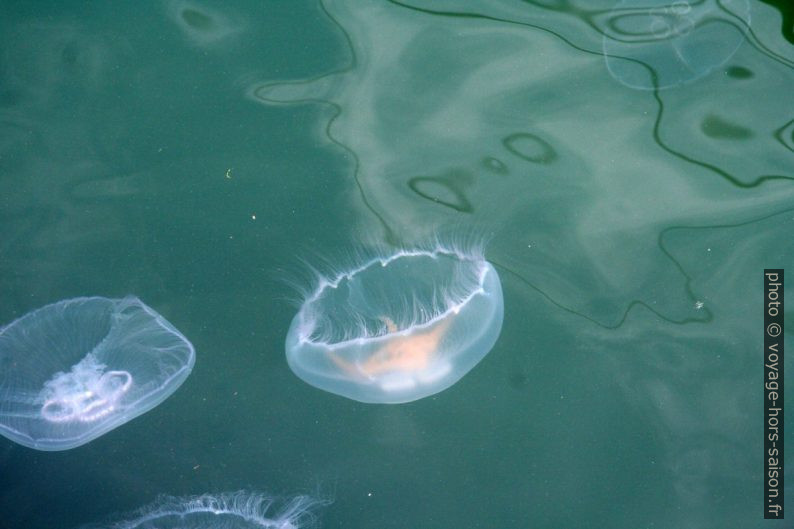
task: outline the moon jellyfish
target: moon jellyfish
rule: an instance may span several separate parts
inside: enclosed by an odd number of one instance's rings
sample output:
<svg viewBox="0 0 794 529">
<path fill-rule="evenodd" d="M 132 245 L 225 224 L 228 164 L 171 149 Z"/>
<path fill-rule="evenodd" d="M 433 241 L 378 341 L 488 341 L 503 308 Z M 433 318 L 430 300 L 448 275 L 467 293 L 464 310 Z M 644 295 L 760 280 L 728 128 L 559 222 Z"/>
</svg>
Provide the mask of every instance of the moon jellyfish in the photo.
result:
<svg viewBox="0 0 794 529">
<path fill-rule="evenodd" d="M 623 0 L 611 11 L 604 28 L 603 49 L 607 67 L 611 75 L 626 86 L 637 89 L 651 90 L 656 87 L 662 89 L 692 81 L 706 75 L 729 60 L 744 40 L 750 21 L 748 0 L 694 0 L 689 2 L 669 0 Z"/>
<path fill-rule="evenodd" d="M 438 244 L 433 248 L 405 250 L 375 256 L 352 268 L 328 277 L 319 277 L 315 289 L 308 293 L 288 332 L 286 343 L 287 361 L 296 375 L 315 387 L 362 402 L 375 403 L 401 403 L 416 400 L 439 392 L 451 386 L 476 365 L 491 349 L 499 336 L 503 317 L 503 297 L 499 277 L 493 266 L 485 260 L 480 249 Z"/>
<path fill-rule="evenodd" d="M 86 526 L 82 529 L 98 529 L 102 527 L 111 527 L 119 529 L 208 529 L 214 528 L 233 529 L 297 529 L 312 525 L 315 519 L 314 509 L 329 502 L 305 496 L 299 496 L 284 501 L 264 494 L 242 491 L 229 493 L 205 494 L 200 496 L 184 497 L 161 496 L 152 504 L 124 516 L 120 520 L 102 524 Z"/>
<path fill-rule="evenodd" d="M 112 299 L 89 297 L 60 301 L 31 312 L 0 329 L 0 434 L 24 446 L 41 450 L 65 450 L 84 444 L 157 406 L 177 389 L 190 373 L 196 357 L 190 342 L 164 318 L 136 298 Z"/>
</svg>

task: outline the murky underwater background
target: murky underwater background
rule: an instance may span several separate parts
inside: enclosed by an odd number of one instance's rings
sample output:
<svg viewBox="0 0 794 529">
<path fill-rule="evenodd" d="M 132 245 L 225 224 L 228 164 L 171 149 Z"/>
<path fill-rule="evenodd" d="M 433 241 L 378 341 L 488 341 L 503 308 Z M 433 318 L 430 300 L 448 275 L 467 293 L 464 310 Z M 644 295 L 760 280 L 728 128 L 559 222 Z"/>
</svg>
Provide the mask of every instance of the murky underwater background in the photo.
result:
<svg viewBox="0 0 794 529">
<path fill-rule="evenodd" d="M 0 323 L 54 301 L 83 295 L 138 296 L 173 323 L 196 346 L 196 368 L 182 387 L 159 407 L 82 447 L 55 453 L 33 451 L 0 438 L 0 528 L 72 528 L 148 504 L 159 494 L 184 495 L 247 489 L 283 494 L 318 493 L 335 499 L 320 515 L 320 526 L 373 528 L 616 527 L 724 528 L 791 527 L 762 519 L 762 268 L 794 268 L 794 55 L 791 8 L 779 2 L 725 0 L 681 3 L 661 17 L 680 35 L 677 47 L 637 54 L 612 38 L 625 27 L 620 17 L 648 1 L 413 0 L 268 1 L 263 2 L 39 3 L 5 1 L 0 14 Z M 489 240 L 485 256 L 499 269 L 505 296 L 505 326 L 493 351 L 455 386 L 432 397 L 404 405 L 365 405 L 317 390 L 291 374 L 284 357 L 284 337 L 295 309 L 289 284 L 308 258 L 344 258 L 359 240 L 408 245 L 439 231 L 481 234 Z M 794 424 L 789 386 L 787 422 Z"/>
</svg>

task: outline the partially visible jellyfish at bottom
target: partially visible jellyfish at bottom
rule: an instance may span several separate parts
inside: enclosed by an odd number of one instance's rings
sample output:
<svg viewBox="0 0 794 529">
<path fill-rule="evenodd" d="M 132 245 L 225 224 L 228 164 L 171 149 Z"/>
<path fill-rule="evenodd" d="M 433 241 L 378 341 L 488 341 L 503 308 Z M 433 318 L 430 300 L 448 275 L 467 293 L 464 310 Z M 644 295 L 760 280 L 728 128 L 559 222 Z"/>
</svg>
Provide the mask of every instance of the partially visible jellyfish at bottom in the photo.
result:
<svg viewBox="0 0 794 529">
<path fill-rule="evenodd" d="M 370 403 L 402 403 L 417 400 L 442 391 L 455 383 L 481 361 L 494 345 L 500 333 L 503 319 L 503 295 L 497 271 L 483 256 L 481 245 L 436 242 L 431 246 L 376 253 L 348 269 L 326 276 L 318 277 L 316 286 L 304 295 L 304 301 L 292 322 L 286 340 L 287 362 L 296 375 L 313 386 L 358 401 Z"/>
<path fill-rule="evenodd" d="M 690 82 L 703 77 L 729 60 L 745 39 L 750 23 L 750 9 L 747 0 L 701 0 L 697 1 L 665 0 L 622 0 L 609 14 L 603 24 L 603 50 L 607 68 L 612 76 L 626 86 L 642 90 L 663 89 Z"/>
<path fill-rule="evenodd" d="M 0 435 L 27 447 L 50 451 L 70 449 L 84 444 L 144 413 L 161 403 L 181 385 L 190 373 L 196 359 L 193 345 L 164 318 L 134 296 L 121 299 L 89 297 L 65 300 L 34 310 L 0 329 Z"/>
<path fill-rule="evenodd" d="M 98 529 L 103 528 L 126 529 L 304 529 L 314 526 L 316 521 L 315 510 L 329 502 L 302 495 L 287 499 L 280 498 L 260 493 L 245 491 L 183 497 L 161 496 L 153 503 L 131 513 L 123 514 L 103 523 L 84 526 L 80 529 Z"/>
</svg>

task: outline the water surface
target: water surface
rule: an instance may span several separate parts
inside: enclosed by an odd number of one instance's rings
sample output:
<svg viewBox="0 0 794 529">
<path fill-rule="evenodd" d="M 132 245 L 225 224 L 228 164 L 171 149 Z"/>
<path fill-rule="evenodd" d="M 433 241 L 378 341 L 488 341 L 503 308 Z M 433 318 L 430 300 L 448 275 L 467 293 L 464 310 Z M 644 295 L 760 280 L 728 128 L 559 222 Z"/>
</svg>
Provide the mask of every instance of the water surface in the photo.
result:
<svg viewBox="0 0 794 529">
<path fill-rule="evenodd" d="M 750 1 L 748 17 L 729 18 L 745 36 L 725 63 L 677 86 L 636 89 L 613 77 L 604 54 L 604 34 L 618 1 L 308 1 L 166 2 L 140 6 L 5 2 L 0 13 L 0 323 L 56 300 L 90 295 L 118 298 L 133 292 L 190 338 L 196 349 L 196 368 L 180 390 L 154 410 L 84 446 L 64 453 L 40 453 L 0 440 L 0 528 L 74 527 L 148 504 L 159 494 L 186 496 L 246 489 L 293 495 L 322 488 L 336 499 L 321 515 L 324 527 L 785 527 L 761 520 L 761 270 L 794 264 L 794 120 L 794 53 L 781 20 L 792 15 L 764 2 Z M 309 255 L 342 260 L 360 239 L 403 246 L 457 227 L 489 238 L 485 254 L 501 276 L 505 303 L 504 328 L 492 352 L 459 383 L 434 397 L 395 406 L 361 404 L 312 388 L 291 374 L 282 350 L 296 292 L 285 282 Z"/>
</svg>

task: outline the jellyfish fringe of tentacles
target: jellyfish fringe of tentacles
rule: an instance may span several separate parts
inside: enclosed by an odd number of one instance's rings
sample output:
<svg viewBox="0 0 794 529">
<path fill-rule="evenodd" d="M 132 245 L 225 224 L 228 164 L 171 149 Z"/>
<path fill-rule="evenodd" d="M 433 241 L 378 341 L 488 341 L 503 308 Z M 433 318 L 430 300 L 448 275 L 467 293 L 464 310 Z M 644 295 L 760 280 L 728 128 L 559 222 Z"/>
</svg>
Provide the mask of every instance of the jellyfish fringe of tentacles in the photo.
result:
<svg viewBox="0 0 794 529">
<path fill-rule="evenodd" d="M 375 403 L 400 403 L 416 400 L 439 392 L 451 386 L 476 365 L 493 347 L 500 333 L 503 316 L 503 295 L 497 270 L 484 258 L 482 244 L 476 241 L 443 240 L 437 237 L 431 243 L 392 250 L 359 251 L 352 260 L 354 264 L 326 273 L 316 272 L 312 287 L 304 291 L 302 303 L 292 322 L 286 341 L 288 363 L 297 376 L 315 387 L 359 401 Z"/>
</svg>

